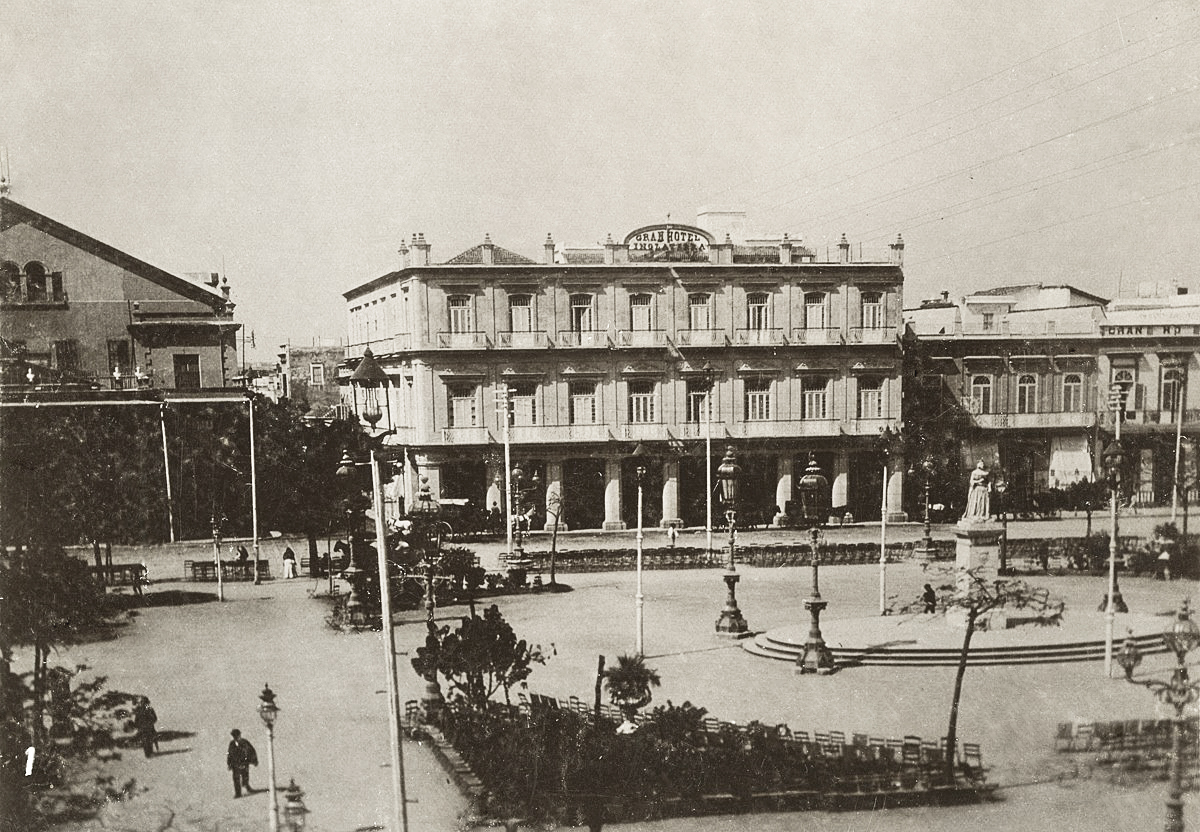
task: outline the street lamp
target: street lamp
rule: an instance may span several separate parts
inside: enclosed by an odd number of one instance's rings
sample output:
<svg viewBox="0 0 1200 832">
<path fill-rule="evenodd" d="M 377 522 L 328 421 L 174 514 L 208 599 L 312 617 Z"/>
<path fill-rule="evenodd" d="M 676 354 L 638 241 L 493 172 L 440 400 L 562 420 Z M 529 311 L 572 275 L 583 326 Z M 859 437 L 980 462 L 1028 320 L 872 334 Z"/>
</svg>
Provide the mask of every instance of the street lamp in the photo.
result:
<svg viewBox="0 0 1200 832">
<path fill-rule="evenodd" d="M 1104 603 L 1106 623 L 1105 654 L 1105 676 L 1112 677 L 1114 625 L 1116 612 L 1128 612 L 1128 608 L 1121 595 L 1116 576 L 1116 560 L 1118 552 L 1118 503 L 1121 484 L 1121 471 L 1124 460 L 1124 450 L 1118 437 L 1107 446 L 1103 454 L 1103 462 L 1110 489 L 1110 529 L 1108 591 Z"/>
<path fill-rule="evenodd" d="M 935 467 L 932 458 L 927 457 L 920 463 L 925 476 L 924 487 L 924 521 L 922 547 L 922 555 L 919 560 L 924 569 L 933 557 L 933 544 L 931 536 L 930 503 L 930 489 L 931 477 Z"/>
<path fill-rule="evenodd" d="M 1185 709 L 1200 698 L 1200 683 L 1190 682 L 1185 656 L 1200 643 L 1200 627 L 1191 620 L 1189 605 L 1186 599 L 1182 604 L 1176 620 L 1164 631 L 1162 638 L 1164 645 L 1176 654 L 1176 664 L 1169 682 L 1133 679 L 1133 673 L 1141 660 L 1141 655 L 1130 631 L 1117 658 L 1125 672 L 1126 680 L 1150 689 L 1159 701 L 1174 707 L 1175 717 L 1172 723 L 1172 753 L 1170 757 L 1166 828 L 1167 832 L 1183 832 L 1182 768 L 1184 719 Z"/>
<path fill-rule="evenodd" d="M 223 517 L 219 517 L 214 513 L 211 518 L 215 565 L 217 584 L 217 595 L 218 601 L 224 602 L 223 587 L 223 580 L 221 556 L 222 538 L 222 525 Z"/>
<path fill-rule="evenodd" d="M 704 402 L 705 410 L 705 461 L 706 483 L 706 539 L 707 552 L 710 557 L 713 550 L 712 536 L 713 532 L 713 518 L 712 447 L 711 410 L 714 381 L 714 367 L 706 360 L 702 368 L 706 385 Z"/>
<path fill-rule="evenodd" d="M 643 491 L 644 479 L 647 472 L 646 466 L 639 463 L 636 468 L 637 500 L 636 568 L 636 594 L 635 598 L 636 616 L 636 655 L 644 656 L 644 600 L 642 579 L 643 561 Z M 639 460 L 646 453 L 643 445 L 639 442 L 632 455 Z"/>
<path fill-rule="evenodd" d="M 998 496 L 997 503 L 997 512 L 1000 516 L 1002 527 L 1002 533 L 999 552 L 999 574 L 1003 575 L 1007 573 L 1007 508 L 1004 500 L 1008 485 L 1002 469 L 998 469 L 994 479 L 994 487 Z"/>
<path fill-rule="evenodd" d="M 732 446 L 728 446 L 717 472 L 723 500 L 726 507 L 726 515 L 729 531 L 729 555 L 727 569 L 723 577 L 728 590 L 725 606 L 716 622 L 716 633 L 738 637 L 748 632 L 748 624 L 738 607 L 736 596 L 736 586 L 741 577 L 736 573 L 735 560 L 736 508 L 742 471 Z"/>
<path fill-rule="evenodd" d="M 526 473 L 518 464 L 511 469 L 511 476 L 514 506 L 512 521 L 512 531 L 513 541 L 512 552 L 513 556 L 509 560 L 509 566 L 516 568 L 527 568 L 532 562 L 531 558 L 527 558 L 524 550 L 525 532 L 523 524 L 525 520 L 525 513 L 529 510 L 526 506 L 526 498 L 540 485 L 540 478 L 536 470 L 533 474 L 529 487 L 525 487 Z"/>
<path fill-rule="evenodd" d="M 259 697 L 261 703 L 258 708 L 259 714 L 267 729 L 268 735 L 268 772 L 269 794 L 269 832 L 279 832 L 279 816 L 276 792 L 273 735 L 273 729 L 280 710 L 275 703 L 275 694 L 265 683 L 264 688 Z"/>
<path fill-rule="evenodd" d="M 391 380 L 375 359 L 369 346 L 364 352 L 361 360 L 349 379 L 354 396 L 355 412 L 374 429 L 382 417 L 382 410 L 379 400 L 379 395 L 381 388 L 386 399 L 386 386 Z M 363 394 L 363 405 L 360 411 L 358 395 L 360 389 Z M 388 405 L 390 423 L 390 401 Z"/>
<path fill-rule="evenodd" d="M 354 628 L 364 626 L 366 619 L 366 613 L 363 602 L 363 583 L 366 574 L 358 565 L 356 559 L 356 549 L 354 541 L 354 510 L 349 497 L 352 482 L 355 474 L 354 470 L 357 464 L 351 456 L 348 450 L 345 450 L 335 474 L 345 486 L 347 497 L 345 501 L 345 509 L 347 517 L 348 564 L 341 574 L 351 588 L 346 604 L 347 619 Z"/>
<path fill-rule="evenodd" d="M 827 602 L 822 600 L 819 589 L 819 565 L 824 536 L 819 527 L 813 527 L 810 531 L 810 539 L 812 576 L 811 597 L 802 603 L 810 615 L 810 628 L 803 651 L 797 660 L 797 671 L 802 674 L 811 673 L 828 674 L 836 671 L 836 664 L 832 655 L 821 634 L 819 621 L 821 612 L 826 608 Z M 813 459 L 805 476 L 818 478 L 828 488 L 828 484 Z"/>
<path fill-rule="evenodd" d="M 305 805 L 303 799 L 304 793 L 292 778 L 285 792 L 285 800 L 283 812 L 287 832 L 303 832 L 306 824 L 306 816 L 309 811 Z"/>
</svg>

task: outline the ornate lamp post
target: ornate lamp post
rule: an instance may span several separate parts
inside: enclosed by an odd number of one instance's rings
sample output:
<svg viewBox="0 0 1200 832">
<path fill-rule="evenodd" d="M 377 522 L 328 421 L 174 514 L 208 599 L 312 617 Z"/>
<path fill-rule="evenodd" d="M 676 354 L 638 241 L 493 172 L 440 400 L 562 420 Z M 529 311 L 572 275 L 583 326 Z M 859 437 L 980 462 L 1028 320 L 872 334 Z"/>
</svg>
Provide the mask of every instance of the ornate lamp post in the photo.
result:
<svg viewBox="0 0 1200 832">
<path fill-rule="evenodd" d="M 1184 720 L 1185 709 L 1200 698 L 1200 684 L 1190 681 L 1186 663 L 1186 655 L 1200 643 L 1200 627 L 1191 620 L 1188 602 L 1184 600 L 1177 618 L 1164 632 L 1162 637 L 1164 645 L 1175 653 L 1177 662 L 1169 682 L 1133 679 L 1133 673 L 1142 658 L 1130 632 L 1117 658 L 1125 673 L 1128 682 L 1149 688 L 1160 701 L 1173 707 L 1176 716 L 1172 722 L 1172 753 L 1170 757 L 1166 823 L 1164 827 L 1167 832 L 1183 832 L 1182 769 Z"/>
<path fill-rule="evenodd" d="M 1105 676 L 1112 677 L 1114 626 L 1116 612 L 1128 612 L 1128 608 L 1121 595 L 1116 576 L 1116 560 L 1119 546 L 1118 539 L 1119 526 L 1118 515 L 1118 504 L 1121 485 L 1121 471 L 1124 460 L 1124 450 L 1118 437 L 1107 446 L 1103 454 L 1103 462 L 1110 489 L 1110 525 L 1108 589 L 1104 605 L 1106 622 L 1105 655 Z"/>
<path fill-rule="evenodd" d="M 217 582 L 217 597 L 218 601 L 224 601 L 223 589 L 223 580 L 221 556 L 222 538 L 222 522 L 224 518 L 214 514 L 211 519 L 213 540 L 215 567 Z"/>
<path fill-rule="evenodd" d="M 261 701 L 258 711 L 268 733 L 268 774 L 269 796 L 269 832 L 279 832 L 279 815 L 276 791 L 273 737 L 273 728 L 279 712 L 279 708 L 275 703 L 275 693 L 266 684 L 259 697 Z"/>
<path fill-rule="evenodd" d="M 712 499 L 713 495 L 712 472 L 712 430 L 711 417 L 715 370 L 707 360 L 702 368 L 706 386 L 704 403 L 705 409 L 705 460 L 706 482 L 706 542 L 707 552 L 710 557 L 713 550 L 712 538 L 713 526 L 713 512 Z"/>
<path fill-rule="evenodd" d="M 354 406 L 357 414 L 374 429 L 382 417 L 382 409 L 379 399 L 381 389 L 386 400 L 386 387 L 390 380 L 386 373 L 375 359 L 369 346 L 364 352 L 361 360 L 349 379 L 354 396 Z M 359 391 L 363 396 L 361 409 L 359 405 Z"/>
<path fill-rule="evenodd" d="M 810 530 L 812 581 L 810 598 L 803 602 L 805 608 L 810 614 L 810 628 L 803 651 L 797 660 L 797 669 L 800 674 L 811 673 L 829 674 L 836 670 L 836 663 L 821 634 L 819 621 L 821 612 L 826 608 L 827 604 L 821 597 L 819 589 L 819 566 L 824 537 L 820 528 L 815 527 Z M 805 475 L 806 485 L 815 493 L 821 493 L 828 488 L 828 481 L 821 475 L 815 460 L 811 460 Z"/>
<path fill-rule="evenodd" d="M 636 567 L 636 594 L 635 598 L 636 616 L 636 655 L 644 656 L 644 600 L 642 580 L 643 560 L 643 490 L 644 480 L 647 470 L 645 465 L 640 464 L 636 467 L 637 501 Z M 639 451 L 645 451 L 640 442 L 634 452 L 635 457 L 639 457 Z"/>
<path fill-rule="evenodd" d="M 997 512 L 1000 516 L 1002 527 L 1002 533 L 999 552 L 999 575 L 1007 574 L 1007 508 L 1004 501 L 1008 485 L 1002 469 L 997 468 L 994 477 L 994 487 L 998 497 L 997 502 Z"/>
<path fill-rule="evenodd" d="M 292 778 L 285 792 L 285 800 L 283 814 L 287 832 L 304 832 L 308 810 L 303 801 L 304 793 Z"/>
<path fill-rule="evenodd" d="M 924 473 L 924 523 L 923 527 L 922 552 L 919 561 L 924 569 L 933 557 L 934 548 L 931 536 L 930 503 L 930 491 L 931 477 L 935 467 L 932 458 L 927 457 L 921 462 L 921 467 Z"/>
<path fill-rule="evenodd" d="M 341 574 L 350 586 L 346 609 L 348 618 L 352 626 L 357 627 L 364 626 L 368 618 L 363 600 L 365 573 L 357 563 L 354 536 L 354 511 L 348 497 L 346 501 L 347 527 L 348 563 Z M 356 463 L 347 450 L 343 452 L 336 475 L 349 493 Z"/>
<path fill-rule="evenodd" d="M 736 586 L 740 579 L 735 567 L 736 507 L 742 470 L 738 462 L 732 446 L 728 446 L 717 472 L 723 500 L 726 506 L 726 517 L 729 529 L 729 555 L 727 569 L 723 577 L 728 591 L 725 605 L 716 623 L 717 634 L 739 637 L 748 632 L 748 625 L 738 606 L 736 598 Z"/>
</svg>

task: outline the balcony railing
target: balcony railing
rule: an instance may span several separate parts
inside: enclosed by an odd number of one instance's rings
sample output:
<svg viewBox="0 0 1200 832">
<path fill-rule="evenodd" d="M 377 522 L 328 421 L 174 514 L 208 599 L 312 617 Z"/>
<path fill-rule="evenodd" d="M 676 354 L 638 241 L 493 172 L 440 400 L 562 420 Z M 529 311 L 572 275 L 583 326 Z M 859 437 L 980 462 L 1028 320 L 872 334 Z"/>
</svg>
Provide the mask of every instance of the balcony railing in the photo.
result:
<svg viewBox="0 0 1200 832">
<path fill-rule="evenodd" d="M 442 349 L 486 349 L 491 345 L 485 332 L 437 332 L 437 339 L 438 347 Z"/>
<path fill-rule="evenodd" d="M 843 343 L 842 330 L 838 328 L 797 328 L 792 331 L 791 342 L 795 344 L 820 345 L 835 345 Z"/>
<path fill-rule="evenodd" d="M 670 433 L 665 423 L 627 423 L 619 426 L 618 431 L 619 438 L 627 440 L 666 441 L 673 438 Z"/>
<path fill-rule="evenodd" d="M 617 333 L 616 346 L 621 347 L 663 347 L 666 342 L 666 335 L 664 330 L 622 330 Z"/>
<path fill-rule="evenodd" d="M 522 349 L 540 349 L 550 346 L 550 339 L 545 331 L 501 331 L 498 335 L 497 346 L 501 348 Z"/>
<path fill-rule="evenodd" d="M 579 442 L 606 442 L 612 438 L 607 425 L 601 424 L 588 424 L 584 425 L 557 425 L 515 426 L 510 428 L 510 438 L 512 442 L 532 444 Z"/>
<path fill-rule="evenodd" d="M 841 422 L 834 419 L 814 420 L 781 420 L 738 422 L 728 426 L 728 435 L 733 438 L 760 438 L 823 437 L 839 435 Z"/>
<path fill-rule="evenodd" d="M 1028 428 L 1059 428 L 1063 427 L 1086 428 L 1094 426 L 1096 421 L 1096 414 L 1091 412 L 1041 412 L 1039 413 L 990 413 L 973 415 L 976 425 L 982 428 L 1013 428 L 1017 429 Z"/>
<path fill-rule="evenodd" d="M 727 345 L 727 336 L 725 330 L 719 329 L 689 329 L 677 331 L 675 335 L 676 343 L 681 346 L 700 347 L 722 347 Z"/>
<path fill-rule="evenodd" d="M 610 342 L 607 332 L 599 330 L 580 331 L 572 330 L 558 332 L 556 341 L 557 347 L 569 348 L 608 347 Z"/>
<path fill-rule="evenodd" d="M 769 329 L 739 329 L 735 331 L 735 344 L 739 345 L 760 346 L 775 346 L 785 344 L 784 330 L 777 328 Z"/>
<path fill-rule="evenodd" d="M 1176 425 L 1178 415 L 1175 411 L 1145 410 L 1132 410 L 1125 413 L 1124 425 L 1137 427 L 1146 426 L 1155 426 L 1172 427 Z M 1185 409 L 1183 416 L 1185 425 L 1194 425 L 1200 421 L 1200 410 L 1192 409 Z M 1101 426 L 1111 430 L 1114 426 L 1114 414 L 1110 411 L 1106 411 L 1101 414 Z"/>
<path fill-rule="evenodd" d="M 687 421 L 676 424 L 676 430 L 680 439 L 706 439 L 706 422 Z M 711 424 L 711 436 L 716 439 L 726 436 L 725 425 L 714 415 Z"/>
<path fill-rule="evenodd" d="M 65 308 L 68 304 L 68 294 L 64 291 L 26 291 L 14 290 L 5 293 L 0 298 L 0 302 L 5 308 L 14 307 L 61 307 Z"/>
<path fill-rule="evenodd" d="M 493 440 L 488 429 L 484 427 L 447 427 L 435 432 L 435 437 L 431 437 L 435 443 L 439 438 L 442 444 L 449 445 L 460 445 L 483 444 L 488 443 Z"/>
<path fill-rule="evenodd" d="M 893 327 L 880 327 L 872 328 L 856 327 L 850 329 L 848 341 L 852 344 L 890 344 L 895 342 L 897 337 L 897 329 Z"/>
<path fill-rule="evenodd" d="M 877 436 L 884 427 L 895 424 L 896 420 L 887 418 L 859 418 L 848 420 L 843 426 L 844 432 L 851 435 L 864 436 Z"/>
</svg>

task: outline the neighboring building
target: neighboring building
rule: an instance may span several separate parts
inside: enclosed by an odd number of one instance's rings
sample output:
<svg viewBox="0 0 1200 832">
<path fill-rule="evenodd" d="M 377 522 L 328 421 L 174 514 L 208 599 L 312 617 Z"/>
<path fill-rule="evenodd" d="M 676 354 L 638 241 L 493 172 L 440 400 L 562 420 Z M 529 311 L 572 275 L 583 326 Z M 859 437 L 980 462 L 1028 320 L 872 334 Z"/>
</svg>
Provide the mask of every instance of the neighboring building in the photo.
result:
<svg viewBox="0 0 1200 832">
<path fill-rule="evenodd" d="M 408 448 L 411 465 L 402 492 L 411 497 L 419 473 L 437 496 L 471 500 L 476 506 L 503 506 L 505 418 L 496 409 L 508 390 L 512 459 L 538 478 L 536 501 L 563 502 L 562 520 L 572 528 L 620 528 L 637 524 L 637 467 L 644 466 L 645 523 L 703 524 L 706 504 L 705 440 L 711 402 L 712 466 L 717 466 L 727 444 L 735 446 L 743 471 L 741 517 L 766 523 L 798 498 L 797 484 L 813 456 L 832 485 L 832 506 L 859 519 L 879 518 L 883 471 L 875 443 L 882 428 L 899 419 L 903 241 L 891 245 L 888 258 L 854 263 L 844 236 L 834 262 L 819 262 L 815 253 L 788 237 L 734 240 L 741 212 L 711 212 L 696 225 L 649 225 L 598 248 L 558 248 L 548 236 L 540 263 L 495 245 L 490 239 L 438 265 L 423 234 L 401 249 L 403 267 L 346 291 L 350 337 L 341 377 L 345 401 L 361 416 L 371 408 L 346 384 L 368 346 L 388 377 L 386 395 L 378 404 L 376 428 L 396 431 L 386 440 Z M 892 514 L 900 509 L 902 478 L 893 473 L 888 502 Z"/>
<path fill-rule="evenodd" d="M 1169 504 L 1174 470 L 1177 403 L 1187 387 L 1182 419 L 1184 435 L 1194 438 L 1200 430 L 1200 385 L 1186 383 L 1200 370 L 1200 299 L 1177 289 L 1174 294 L 1111 301 L 1069 287 L 1032 284 L 994 288 L 952 302 L 948 294 L 903 312 L 908 325 L 930 354 L 936 375 L 927 375 L 925 383 L 937 384 L 966 407 L 977 429 L 964 449 L 964 463 L 972 466 L 977 459 L 1002 466 L 1010 484 L 1008 500 L 1014 508 L 1029 506 L 1039 493 L 1100 475 L 1102 450 L 1114 434 L 1114 416 L 1108 411 L 1109 387 L 1118 383 L 1128 395 L 1122 440 L 1132 461 L 1129 470 L 1135 477 L 1134 499 L 1141 504 Z M 1185 464 L 1194 471 L 1194 451 L 1184 442 Z"/>
<path fill-rule="evenodd" d="M 0 337 L 0 380 L 6 393 L 63 390 L 156 388 L 183 391 L 232 387 L 236 361 L 235 336 L 239 324 L 233 322 L 228 286 L 219 287 L 216 273 L 208 277 L 206 286 L 166 272 L 8 199 L 0 196 Z"/>
<path fill-rule="evenodd" d="M 343 406 L 338 380 L 338 369 L 345 356 L 345 347 L 339 342 L 324 342 L 316 339 L 311 346 L 302 346 L 290 343 L 280 346 L 279 356 L 280 360 L 279 368 L 281 395 L 294 401 L 307 403 L 307 416 L 325 419 L 347 416 L 347 412 Z"/>
</svg>

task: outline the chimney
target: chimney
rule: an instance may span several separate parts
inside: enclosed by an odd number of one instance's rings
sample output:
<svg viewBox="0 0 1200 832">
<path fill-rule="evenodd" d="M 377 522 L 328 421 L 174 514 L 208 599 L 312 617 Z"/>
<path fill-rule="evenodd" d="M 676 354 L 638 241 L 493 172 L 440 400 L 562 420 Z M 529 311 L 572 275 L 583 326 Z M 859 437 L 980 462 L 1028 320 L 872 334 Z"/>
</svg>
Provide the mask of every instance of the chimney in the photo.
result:
<svg viewBox="0 0 1200 832">
<path fill-rule="evenodd" d="M 548 265 L 554 264 L 555 260 L 555 244 L 550 234 L 548 232 L 544 245 L 544 263 Z"/>
<path fill-rule="evenodd" d="M 783 237 L 779 245 L 779 262 L 782 264 L 791 264 L 792 260 L 792 244 L 787 233 L 788 232 L 784 232 Z"/>
<path fill-rule="evenodd" d="M 604 243 L 604 265 L 613 265 L 615 260 L 615 253 L 616 245 L 613 240 L 610 233 L 606 235 L 606 239 Z"/>
<path fill-rule="evenodd" d="M 1188 287 L 1177 287 L 1177 295 L 1182 296 L 1188 294 Z"/>
<path fill-rule="evenodd" d="M 904 258 L 904 251 L 905 245 L 901 235 L 898 234 L 895 242 L 889 245 L 891 252 L 891 262 L 898 266 L 903 266 Z"/>
<path fill-rule="evenodd" d="M 421 267 L 430 265 L 430 251 L 431 247 L 427 242 L 422 232 L 417 234 L 414 238 L 413 247 L 415 254 L 415 266 Z"/>
<path fill-rule="evenodd" d="M 486 266 L 490 266 L 494 265 L 494 245 L 490 238 L 489 234 L 485 233 L 485 237 L 481 247 L 482 264 Z"/>
<path fill-rule="evenodd" d="M 839 255 L 839 263 L 850 263 L 850 245 L 844 233 L 843 233 L 838 243 Z"/>
<path fill-rule="evenodd" d="M 410 266 L 410 249 L 402 239 L 398 252 L 401 257 L 401 269 L 408 269 Z"/>
<path fill-rule="evenodd" d="M 222 279 L 221 291 L 224 298 L 228 301 L 230 298 L 230 288 L 228 282 L 227 277 Z"/>
<path fill-rule="evenodd" d="M 949 293 L 948 290 L 941 290 L 941 297 L 943 303 L 948 302 L 948 297 Z"/>
</svg>

